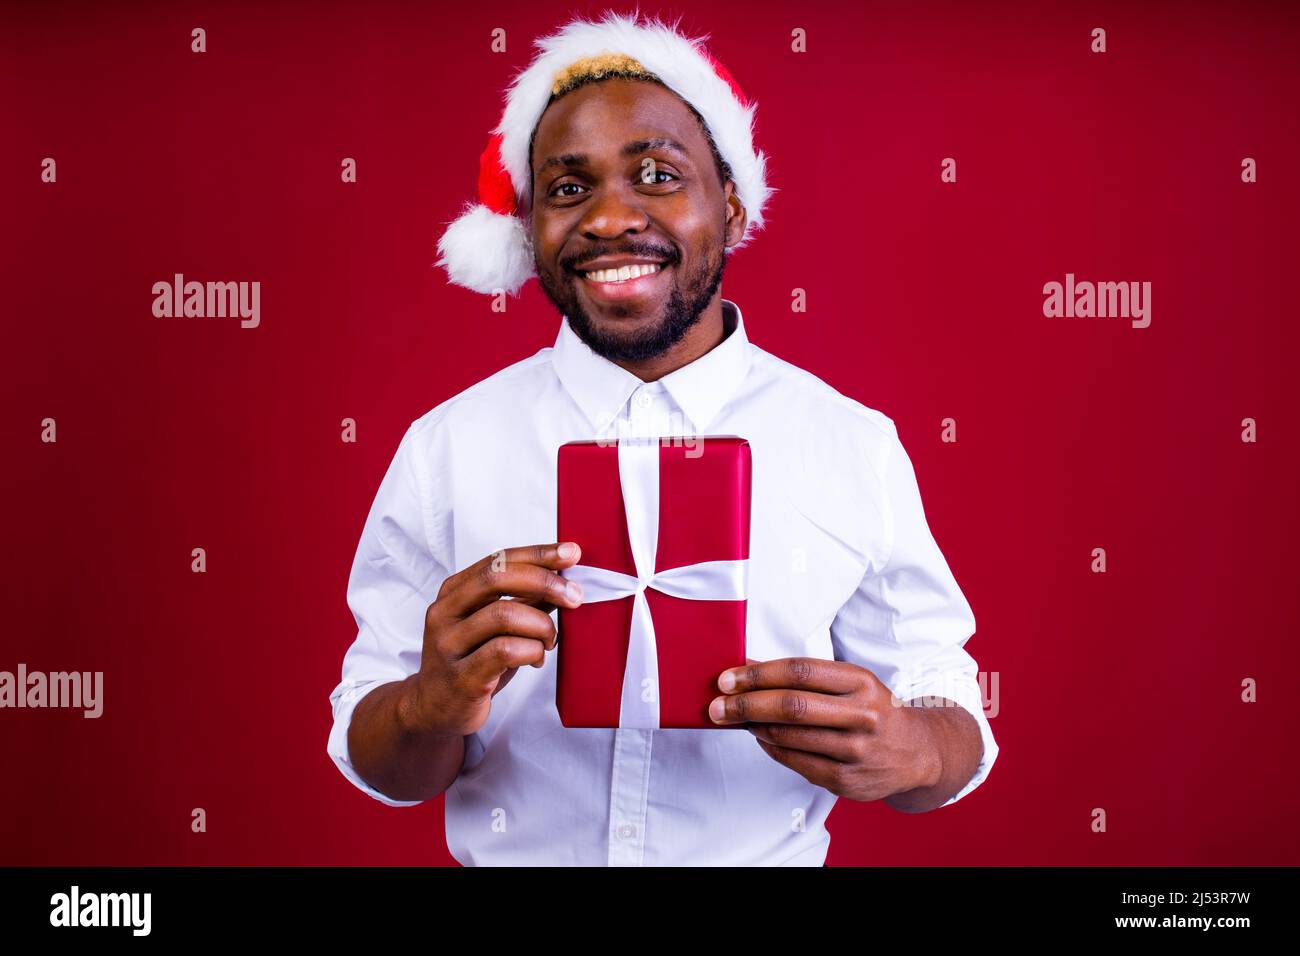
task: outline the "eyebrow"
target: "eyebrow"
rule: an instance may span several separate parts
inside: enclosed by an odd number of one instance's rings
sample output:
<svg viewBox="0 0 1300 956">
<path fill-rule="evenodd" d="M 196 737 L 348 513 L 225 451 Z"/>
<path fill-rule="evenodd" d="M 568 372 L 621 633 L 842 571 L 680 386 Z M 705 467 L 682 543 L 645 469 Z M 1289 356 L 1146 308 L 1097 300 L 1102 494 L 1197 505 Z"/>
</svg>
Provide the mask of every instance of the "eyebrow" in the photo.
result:
<svg viewBox="0 0 1300 956">
<path fill-rule="evenodd" d="M 668 138 L 654 138 L 627 142 L 620 151 L 620 157 L 629 158 L 657 149 L 677 153 L 683 158 L 689 160 L 689 153 L 685 146 L 675 140 Z M 570 168 L 582 168 L 590 165 L 590 156 L 586 154 L 577 154 L 569 153 L 547 158 L 538 168 L 539 175 L 550 167 L 559 166 Z"/>
</svg>

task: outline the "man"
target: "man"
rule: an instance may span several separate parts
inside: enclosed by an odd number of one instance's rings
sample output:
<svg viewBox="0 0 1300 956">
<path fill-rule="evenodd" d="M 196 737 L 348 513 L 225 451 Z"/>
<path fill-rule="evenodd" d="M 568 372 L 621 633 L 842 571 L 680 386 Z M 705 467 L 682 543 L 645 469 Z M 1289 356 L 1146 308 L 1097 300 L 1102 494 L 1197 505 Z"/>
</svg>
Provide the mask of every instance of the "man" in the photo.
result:
<svg viewBox="0 0 1300 956">
<path fill-rule="evenodd" d="M 453 223 L 439 245 L 451 280 L 483 293 L 512 293 L 533 274 L 563 317 L 557 342 L 432 409 L 408 429 L 375 498 L 353 565 L 347 598 L 360 627 L 331 700 L 335 716 L 328 751 L 349 781 L 385 804 L 407 807 L 446 793 L 447 845 L 463 864 L 673 865 L 684 864 L 823 865 L 829 840 L 824 823 L 838 795 L 917 813 L 955 802 L 984 781 L 997 754 L 966 643 L 975 620 L 926 525 L 914 472 L 891 420 L 749 343 L 740 307 L 720 295 L 725 258 L 763 222 L 766 158 L 752 147 L 753 106 L 702 44 L 659 22 L 610 15 L 597 24 L 578 20 L 538 43 L 540 55 L 512 86 L 503 119 L 483 156 L 478 204 Z M 555 697 L 556 608 L 580 606 L 582 590 L 561 573 L 580 561 L 582 542 L 555 542 L 556 450 L 566 441 L 628 435 L 742 435 L 752 446 L 753 490 L 746 648 L 749 664 L 719 674 L 713 719 L 749 729 L 579 729 L 560 724 Z"/>
</svg>

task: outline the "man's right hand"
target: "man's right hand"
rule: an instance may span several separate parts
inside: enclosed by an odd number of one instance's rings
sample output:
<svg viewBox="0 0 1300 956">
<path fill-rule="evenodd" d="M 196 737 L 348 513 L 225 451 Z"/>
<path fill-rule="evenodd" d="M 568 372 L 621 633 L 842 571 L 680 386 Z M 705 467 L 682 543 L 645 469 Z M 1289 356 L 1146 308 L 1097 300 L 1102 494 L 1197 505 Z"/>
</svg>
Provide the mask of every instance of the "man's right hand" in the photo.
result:
<svg viewBox="0 0 1300 956">
<path fill-rule="evenodd" d="M 574 542 L 566 543 L 571 552 L 561 556 L 559 543 L 508 548 L 494 553 L 446 579 L 426 613 L 420 672 L 407 682 L 407 690 L 398 706 L 405 730 L 421 735 L 459 737 L 474 733 L 487 721 L 493 696 L 507 685 L 520 665 L 544 666 L 545 652 L 554 648 L 557 634 L 549 613 L 559 607 L 573 608 L 582 604 L 581 586 L 563 579 L 557 571 L 577 563 L 582 552 Z"/>
</svg>

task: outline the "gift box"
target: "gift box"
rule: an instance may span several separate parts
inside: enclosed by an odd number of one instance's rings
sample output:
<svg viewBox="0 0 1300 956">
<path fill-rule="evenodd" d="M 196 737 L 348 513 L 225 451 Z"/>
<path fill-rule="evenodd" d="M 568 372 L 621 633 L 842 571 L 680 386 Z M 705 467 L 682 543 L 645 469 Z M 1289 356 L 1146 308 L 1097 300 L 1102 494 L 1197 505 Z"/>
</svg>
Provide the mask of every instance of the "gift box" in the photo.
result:
<svg viewBox="0 0 1300 956">
<path fill-rule="evenodd" d="M 751 499 L 750 443 L 736 435 L 686 438 L 623 438 L 613 441 L 580 441 L 563 444 L 558 451 L 557 541 L 576 541 L 582 550 L 579 564 L 560 572 L 583 585 L 583 605 L 558 609 L 557 706 L 564 727 L 736 729 L 744 725 L 716 725 L 708 715 L 708 704 L 720 694 L 716 681 L 722 670 L 744 665 Z"/>
</svg>

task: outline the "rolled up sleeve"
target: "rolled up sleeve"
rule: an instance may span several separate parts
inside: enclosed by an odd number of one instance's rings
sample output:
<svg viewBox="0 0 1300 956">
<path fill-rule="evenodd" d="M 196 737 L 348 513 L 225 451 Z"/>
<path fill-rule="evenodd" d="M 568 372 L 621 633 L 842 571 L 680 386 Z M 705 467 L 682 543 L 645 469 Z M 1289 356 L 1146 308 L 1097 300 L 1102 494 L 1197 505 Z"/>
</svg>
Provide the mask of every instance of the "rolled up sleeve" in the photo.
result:
<svg viewBox="0 0 1300 956">
<path fill-rule="evenodd" d="M 333 721 L 326 750 L 345 778 L 366 794 L 389 806 L 406 807 L 424 802 L 393 800 L 366 783 L 353 767 L 348 750 L 348 733 L 354 709 L 367 694 L 383 684 L 404 679 L 418 670 L 421 661 L 425 612 L 448 574 L 428 531 L 427 463 L 421 459 L 419 422 L 407 430 L 377 491 L 362 532 L 349 577 L 346 600 L 357 624 L 357 636 L 344 655 L 340 682 L 330 694 Z"/>
<path fill-rule="evenodd" d="M 986 779 L 999 753 L 983 703 L 976 662 L 965 646 L 975 630 L 975 618 L 929 528 L 912 463 L 891 421 L 888 438 L 877 469 L 883 499 L 878 513 L 884 516 L 884 561 L 869 568 L 856 591 L 836 616 L 831 631 L 837 659 L 852 661 L 872 671 L 902 701 L 937 695 L 953 701 L 971 714 L 978 725 L 984 751 L 973 777 L 942 806 L 950 805 L 970 793 Z"/>
</svg>

